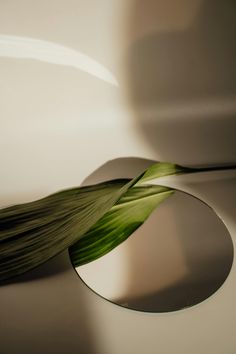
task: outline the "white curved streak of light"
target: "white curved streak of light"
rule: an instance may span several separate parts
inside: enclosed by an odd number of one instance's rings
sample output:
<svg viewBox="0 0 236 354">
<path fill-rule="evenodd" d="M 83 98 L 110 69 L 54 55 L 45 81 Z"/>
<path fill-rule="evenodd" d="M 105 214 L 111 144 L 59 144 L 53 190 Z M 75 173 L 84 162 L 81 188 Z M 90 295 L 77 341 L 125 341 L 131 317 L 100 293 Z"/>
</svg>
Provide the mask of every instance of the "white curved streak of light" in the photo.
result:
<svg viewBox="0 0 236 354">
<path fill-rule="evenodd" d="M 90 74 L 112 85 L 118 86 L 117 81 L 112 73 L 102 65 L 88 56 L 78 51 L 52 42 L 31 38 L 7 35 L 0 35 L 0 57 L 18 58 L 25 59 L 34 59 L 53 64 L 74 67 Z"/>
</svg>

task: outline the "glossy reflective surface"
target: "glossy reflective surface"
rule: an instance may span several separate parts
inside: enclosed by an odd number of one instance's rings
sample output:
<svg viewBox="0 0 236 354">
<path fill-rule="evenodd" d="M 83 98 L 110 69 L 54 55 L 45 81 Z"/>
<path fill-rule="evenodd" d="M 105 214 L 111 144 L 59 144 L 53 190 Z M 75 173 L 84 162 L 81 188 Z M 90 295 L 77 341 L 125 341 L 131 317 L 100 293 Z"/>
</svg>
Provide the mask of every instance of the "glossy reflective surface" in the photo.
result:
<svg viewBox="0 0 236 354">
<path fill-rule="evenodd" d="M 142 227 L 138 230 L 126 241 L 109 254 L 87 265 L 77 268 L 77 272 L 85 283 L 99 295 L 119 305 L 140 311 L 165 312 L 179 310 L 199 303 L 211 296 L 225 281 L 230 271 L 233 260 L 233 247 L 231 238 L 224 224 L 209 206 L 192 196 L 183 192 L 176 191 L 174 195 L 161 204 Z"/>
</svg>

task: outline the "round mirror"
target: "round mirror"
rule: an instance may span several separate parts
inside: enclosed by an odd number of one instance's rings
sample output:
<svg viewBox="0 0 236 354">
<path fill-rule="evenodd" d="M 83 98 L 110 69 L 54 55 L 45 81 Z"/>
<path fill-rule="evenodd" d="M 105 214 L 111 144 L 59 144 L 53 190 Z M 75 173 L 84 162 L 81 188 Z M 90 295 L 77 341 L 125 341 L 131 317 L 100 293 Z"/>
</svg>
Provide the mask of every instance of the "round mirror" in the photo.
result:
<svg viewBox="0 0 236 354">
<path fill-rule="evenodd" d="M 146 222 L 123 243 L 111 252 L 97 260 L 77 268 L 76 271 L 87 286 L 104 298 L 112 302 L 125 307 L 141 311 L 158 312 L 174 311 L 195 305 L 209 297 L 223 284 L 229 273 L 233 262 L 233 244 L 227 228 L 213 210 L 203 202 L 193 196 L 177 190 L 172 196 L 159 205 Z"/>
</svg>

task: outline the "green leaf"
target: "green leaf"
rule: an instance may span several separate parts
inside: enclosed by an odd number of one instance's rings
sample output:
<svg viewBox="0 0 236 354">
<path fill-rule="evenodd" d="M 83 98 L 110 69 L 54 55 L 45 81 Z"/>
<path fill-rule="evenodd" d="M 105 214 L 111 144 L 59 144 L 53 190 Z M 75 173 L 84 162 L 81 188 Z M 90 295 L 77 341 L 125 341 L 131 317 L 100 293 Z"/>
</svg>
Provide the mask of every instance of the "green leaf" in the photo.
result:
<svg viewBox="0 0 236 354">
<path fill-rule="evenodd" d="M 107 234 L 107 241 L 111 236 L 111 226 L 123 230 L 122 224 L 126 226 L 130 233 L 125 232 L 126 239 L 145 219 L 156 205 L 171 193 L 171 191 L 149 186 L 142 187 L 143 183 L 157 177 L 177 173 L 185 173 L 185 169 L 173 164 L 157 163 L 138 177 L 131 180 L 126 179 L 110 181 L 91 186 L 68 189 L 37 201 L 10 207 L 0 210 L 0 280 L 4 280 L 23 273 L 45 262 L 77 242 L 84 239 L 87 248 L 91 242 L 92 255 L 88 259 L 92 260 L 95 256 L 95 249 L 100 254 L 104 254 L 104 245 L 108 251 L 115 247 L 124 236 L 117 236 L 117 240 L 113 239 L 111 249 L 111 242 L 104 244 L 104 238 Z M 98 227 L 98 221 L 101 229 L 99 235 L 103 237 L 100 246 L 95 246 L 94 239 L 91 235 Z M 76 262 L 80 262 L 80 256 L 76 257 Z M 140 207 L 140 200 L 142 200 L 142 207 Z M 77 249 L 77 244 L 73 250 Z"/>
<path fill-rule="evenodd" d="M 176 164 L 161 162 L 162 163 L 158 163 L 154 164 L 146 170 L 141 178 L 137 181 L 136 186 L 141 184 L 145 184 L 145 183 L 158 178 L 171 175 L 175 175 L 185 173 L 193 172 L 194 170 L 190 168 L 183 167 Z"/>
<path fill-rule="evenodd" d="M 124 241 L 139 227 L 140 227 L 158 205 L 175 192 L 172 189 L 159 186 L 148 186 L 144 187 L 132 187 L 111 210 L 104 215 L 85 235 L 85 236 L 72 246 L 69 251 L 72 262 L 75 267 L 88 263 L 104 255 L 112 250 Z"/>
<path fill-rule="evenodd" d="M 67 248 L 85 234 L 87 230 L 103 216 L 114 204 L 127 189 L 132 185 L 132 181 L 123 180 L 104 183 L 93 186 L 77 188 L 57 193 L 41 200 L 34 202 L 7 208 L 0 211 L 0 280 L 4 280 L 27 271 L 46 261 Z"/>
<path fill-rule="evenodd" d="M 190 169 L 182 167 L 178 165 L 170 163 L 156 163 L 150 167 L 142 174 L 133 187 L 129 189 L 113 207 L 85 234 L 83 239 L 78 240 L 69 250 L 70 255 L 73 265 L 77 267 L 92 261 L 104 255 L 112 250 L 124 241 L 139 227 L 140 227 L 158 205 L 172 194 L 174 193 L 174 189 L 158 186 L 153 186 L 149 185 L 142 187 L 145 183 L 163 176 L 185 173 L 190 172 Z"/>
</svg>

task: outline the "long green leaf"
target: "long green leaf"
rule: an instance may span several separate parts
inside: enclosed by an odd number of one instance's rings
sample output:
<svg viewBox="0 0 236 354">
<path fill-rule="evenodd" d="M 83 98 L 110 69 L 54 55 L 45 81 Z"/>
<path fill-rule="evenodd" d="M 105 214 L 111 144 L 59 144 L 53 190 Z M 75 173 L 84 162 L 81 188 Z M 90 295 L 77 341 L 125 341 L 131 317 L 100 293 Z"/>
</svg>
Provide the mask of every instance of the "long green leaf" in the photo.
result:
<svg viewBox="0 0 236 354">
<path fill-rule="evenodd" d="M 87 230 L 103 216 L 129 187 L 133 181 L 114 181 L 93 186 L 78 188 L 58 193 L 44 199 L 38 201 L 4 209 L 0 211 L 0 253 L 1 257 L 0 274 L 0 281 L 22 273 L 35 267 L 63 251 L 85 234 Z"/>
<path fill-rule="evenodd" d="M 185 169 L 173 164 L 157 163 L 139 176 L 131 180 L 118 180 L 110 181 L 91 186 L 75 188 L 56 193 L 50 196 L 34 202 L 10 207 L 0 210 L 0 280 L 4 280 L 23 273 L 45 262 L 80 240 L 88 238 L 87 245 L 91 242 L 94 256 L 95 250 L 93 240 L 90 235 L 93 227 L 97 228 L 97 223 L 100 219 L 100 227 L 106 220 L 106 225 L 99 234 L 104 236 L 112 234 L 107 223 L 108 217 L 112 225 L 124 223 L 125 215 L 129 215 L 128 219 L 132 221 L 132 225 L 128 223 L 131 232 L 146 219 L 142 215 L 147 215 L 157 201 L 161 200 L 170 192 L 156 189 L 154 199 L 149 185 L 141 188 L 141 184 L 156 177 L 171 174 L 185 173 Z M 144 208 L 140 214 L 139 199 L 142 199 Z M 114 208 L 108 216 L 107 214 L 114 205 Z M 112 245 L 120 243 L 117 239 Z M 106 249 L 111 249 L 110 242 Z M 117 214 L 114 210 L 121 210 Z M 104 243 L 99 245 L 104 248 Z M 131 203 L 133 207 L 129 210 Z M 104 250 L 99 253 L 104 254 Z M 90 260 L 95 258 L 90 256 Z"/>
<path fill-rule="evenodd" d="M 148 185 L 144 187 L 141 186 L 154 179 L 169 175 L 173 175 L 190 172 L 192 169 L 179 166 L 175 164 L 161 162 L 163 163 L 157 163 L 148 168 L 137 181 L 133 187 L 129 189 L 113 207 L 84 235 L 83 239 L 78 240 L 69 250 L 70 255 L 73 265 L 77 267 L 92 261 L 104 255 L 112 250 L 128 238 L 136 229 L 140 227 L 158 205 L 167 198 L 174 193 L 174 189 L 158 186 L 152 186 Z"/>
<path fill-rule="evenodd" d="M 69 250 L 71 259 L 74 266 L 77 267 L 92 261 L 104 255 L 112 250 L 124 241 L 139 227 L 140 227 L 158 205 L 167 198 L 174 193 L 174 190 L 165 187 L 157 186 L 147 186 L 145 187 L 136 187 L 132 188 L 123 196 L 119 202 L 115 205 L 86 233 L 84 237 L 74 244 Z"/>
</svg>

